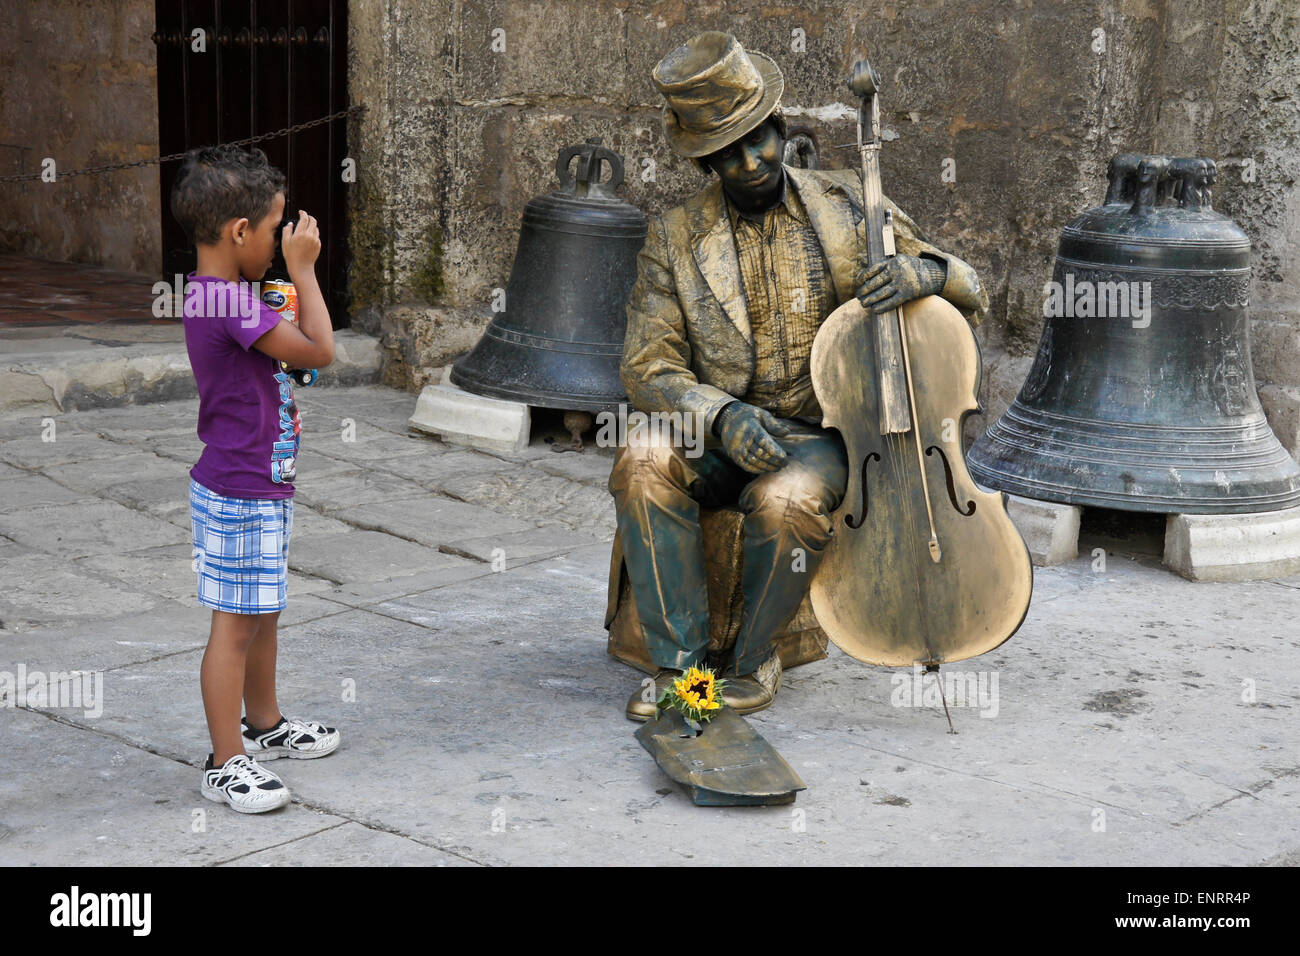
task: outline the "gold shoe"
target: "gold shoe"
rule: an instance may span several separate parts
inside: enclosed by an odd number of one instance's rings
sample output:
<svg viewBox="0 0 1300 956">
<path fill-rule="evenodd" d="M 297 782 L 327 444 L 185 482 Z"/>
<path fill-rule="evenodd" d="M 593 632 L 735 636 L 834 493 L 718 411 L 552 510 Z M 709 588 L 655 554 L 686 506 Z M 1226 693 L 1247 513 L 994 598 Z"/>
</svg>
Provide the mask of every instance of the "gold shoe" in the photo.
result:
<svg viewBox="0 0 1300 956">
<path fill-rule="evenodd" d="M 642 722 L 652 720 L 655 716 L 657 702 L 675 679 L 681 676 L 682 670 L 664 668 L 659 671 L 654 680 L 653 696 L 649 701 L 645 700 L 649 689 L 643 678 L 642 685 L 630 696 L 626 710 L 627 719 Z"/>
<path fill-rule="evenodd" d="M 752 675 L 727 678 L 727 683 L 723 686 L 722 696 L 725 703 L 739 715 L 746 715 L 766 709 L 774 701 L 774 695 Z"/>
<path fill-rule="evenodd" d="M 754 673 L 736 677 L 728 677 L 722 689 L 722 696 L 725 703 L 742 716 L 763 710 L 771 705 L 782 683 L 782 669 L 779 656 L 774 652 Z"/>
</svg>

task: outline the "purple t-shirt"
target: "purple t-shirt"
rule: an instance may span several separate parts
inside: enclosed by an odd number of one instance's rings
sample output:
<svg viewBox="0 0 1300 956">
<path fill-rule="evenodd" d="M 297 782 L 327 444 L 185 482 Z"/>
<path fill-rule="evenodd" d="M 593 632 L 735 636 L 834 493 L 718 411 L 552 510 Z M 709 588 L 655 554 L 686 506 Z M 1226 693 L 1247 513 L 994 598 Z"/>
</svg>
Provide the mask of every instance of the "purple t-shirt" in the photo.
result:
<svg viewBox="0 0 1300 956">
<path fill-rule="evenodd" d="M 190 276 L 185 289 L 184 322 L 186 344 L 200 399 L 197 434 L 206 447 L 190 474 L 194 480 L 224 496 L 249 499 L 280 499 L 292 497 L 301 426 L 291 378 L 272 357 L 250 346 L 283 319 L 259 300 L 249 282 L 233 283 L 209 276 Z"/>
</svg>

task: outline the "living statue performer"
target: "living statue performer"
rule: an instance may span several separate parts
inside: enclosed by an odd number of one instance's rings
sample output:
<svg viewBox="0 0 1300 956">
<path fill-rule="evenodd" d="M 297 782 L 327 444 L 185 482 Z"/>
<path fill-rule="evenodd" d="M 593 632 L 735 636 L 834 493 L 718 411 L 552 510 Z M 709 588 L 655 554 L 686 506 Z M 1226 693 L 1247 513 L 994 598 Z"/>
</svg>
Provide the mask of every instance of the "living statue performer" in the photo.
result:
<svg viewBox="0 0 1300 956">
<path fill-rule="evenodd" d="M 824 319 L 853 295 L 871 312 L 884 312 L 925 295 L 940 294 L 976 325 L 989 304 L 972 266 L 926 243 L 914 223 L 891 202 L 897 254 L 869 270 L 865 264 L 861 179 L 853 170 L 809 170 L 782 165 L 787 128 L 778 107 L 785 81 L 775 62 L 764 54 L 746 52 L 731 33 L 706 32 L 670 52 L 656 67 L 651 78 L 666 100 L 662 123 L 671 148 L 717 178 L 682 205 L 652 219 L 629 303 L 621 376 L 632 404 L 642 412 L 677 413 L 703 429 L 707 442 L 702 454 L 688 455 L 680 436 L 663 426 L 618 449 L 610 480 L 627 570 L 649 654 L 659 671 L 653 694 L 637 689 L 626 706 L 630 720 L 652 719 L 658 697 L 680 671 L 704 663 L 709 637 L 706 574 L 699 508 L 738 505 L 743 512 L 743 616 L 732 658 L 724 669 L 726 703 L 743 715 L 769 707 L 780 684 L 780 667 L 766 666 L 776 637 L 796 613 L 833 531 L 829 516 L 840 503 L 848 480 L 845 447 L 837 432 L 823 428 L 809 368 L 813 339 Z"/>
</svg>

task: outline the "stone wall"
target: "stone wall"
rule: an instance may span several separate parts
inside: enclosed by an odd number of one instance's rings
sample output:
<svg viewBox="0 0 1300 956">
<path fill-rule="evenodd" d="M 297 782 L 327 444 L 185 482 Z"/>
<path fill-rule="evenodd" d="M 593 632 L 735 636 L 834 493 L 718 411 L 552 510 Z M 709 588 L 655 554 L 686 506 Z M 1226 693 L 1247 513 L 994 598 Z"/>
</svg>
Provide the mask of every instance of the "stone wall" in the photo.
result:
<svg viewBox="0 0 1300 956">
<path fill-rule="evenodd" d="M 842 82 L 855 51 L 864 48 L 885 79 L 885 189 L 939 243 L 975 264 L 992 293 L 994 313 L 979 332 L 986 362 L 983 402 L 990 417 L 1001 413 L 1020 385 L 1040 336 L 1042 294 L 1061 225 L 1104 195 L 1106 161 L 1117 151 L 1163 151 L 1214 156 L 1225 166 L 1215 205 L 1241 223 L 1255 239 L 1257 371 L 1273 425 L 1292 450 L 1300 446 L 1300 264 L 1296 263 L 1298 115 L 1294 107 L 1300 30 L 1293 0 L 926 0 L 864 4 L 850 0 L 798 4 L 565 0 L 547 2 L 354 0 L 351 11 L 351 94 L 369 107 L 354 144 L 362 176 L 353 212 L 357 327 L 381 333 L 388 353 L 387 380 L 413 389 L 475 342 L 489 318 L 490 293 L 508 280 L 521 211 L 528 198 L 555 188 L 553 165 L 558 148 L 598 135 L 628 161 L 626 199 L 653 213 L 671 207 L 706 183 L 692 164 L 672 156 L 659 129 L 660 100 L 648 77 L 663 53 L 701 29 L 725 29 L 777 60 L 788 80 L 783 104 L 790 123 L 813 131 L 825 166 L 852 165 L 855 153 L 834 146 L 853 140 L 854 106 Z M 1255 183 L 1241 182 L 1241 159 L 1255 160 Z M 947 159 L 956 181 L 943 179 Z"/>
<path fill-rule="evenodd" d="M 158 154 L 156 55 L 150 37 L 154 29 L 154 4 L 149 0 L 120 0 L 111 4 L 74 0 L 43 0 L 39 3 L 5 3 L 0 38 L 0 175 L 41 172 L 43 158 L 54 157 L 58 170 L 144 159 Z M 157 167 L 145 168 L 45 182 L 0 185 L 0 249 L 46 259 L 91 263 L 133 272 L 156 273 L 161 264 L 160 203 Z"/>
</svg>

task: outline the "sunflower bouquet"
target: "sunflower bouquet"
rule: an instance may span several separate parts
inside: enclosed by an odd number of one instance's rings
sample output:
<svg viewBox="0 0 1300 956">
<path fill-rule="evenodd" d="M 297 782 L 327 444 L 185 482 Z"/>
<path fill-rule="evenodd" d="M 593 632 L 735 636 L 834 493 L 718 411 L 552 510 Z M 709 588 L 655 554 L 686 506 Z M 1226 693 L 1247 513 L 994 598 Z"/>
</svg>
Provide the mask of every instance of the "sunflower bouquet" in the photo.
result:
<svg viewBox="0 0 1300 956">
<path fill-rule="evenodd" d="M 709 668 L 692 667 L 669 685 L 657 703 L 659 709 L 676 709 L 689 721 L 697 724 L 711 720 L 724 706 L 721 692 L 725 682 Z"/>
</svg>

